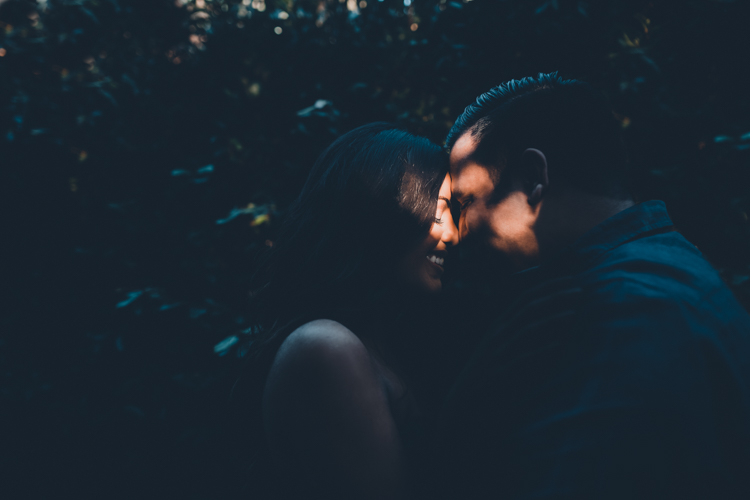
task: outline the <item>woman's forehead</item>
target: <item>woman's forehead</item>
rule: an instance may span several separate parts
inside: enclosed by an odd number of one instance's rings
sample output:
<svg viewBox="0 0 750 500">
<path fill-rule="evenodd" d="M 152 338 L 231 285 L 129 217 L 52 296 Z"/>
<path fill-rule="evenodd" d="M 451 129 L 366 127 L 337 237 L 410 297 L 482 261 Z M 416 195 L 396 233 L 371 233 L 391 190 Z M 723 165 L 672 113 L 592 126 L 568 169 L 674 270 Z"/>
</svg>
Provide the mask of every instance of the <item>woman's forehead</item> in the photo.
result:
<svg viewBox="0 0 750 500">
<path fill-rule="evenodd" d="M 445 197 L 450 198 L 451 194 L 452 181 L 451 180 L 450 174 L 446 174 L 440 189 L 439 194 L 440 197 Z"/>
</svg>

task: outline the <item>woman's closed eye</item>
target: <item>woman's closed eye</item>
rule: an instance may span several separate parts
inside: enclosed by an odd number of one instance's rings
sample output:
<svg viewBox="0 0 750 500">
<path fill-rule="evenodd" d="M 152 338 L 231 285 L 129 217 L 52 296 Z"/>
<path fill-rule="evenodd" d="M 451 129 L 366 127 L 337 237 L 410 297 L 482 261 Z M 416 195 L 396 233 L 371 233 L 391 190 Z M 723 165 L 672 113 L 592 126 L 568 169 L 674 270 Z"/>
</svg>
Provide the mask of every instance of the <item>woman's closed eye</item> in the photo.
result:
<svg viewBox="0 0 750 500">
<path fill-rule="evenodd" d="M 445 197 L 441 196 L 438 200 L 438 209 L 439 215 L 434 218 L 434 222 L 439 225 L 441 225 L 444 223 L 443 216 L 446 210 L 451 211 L 451 203 L 449 199 Z"/>
</svg>

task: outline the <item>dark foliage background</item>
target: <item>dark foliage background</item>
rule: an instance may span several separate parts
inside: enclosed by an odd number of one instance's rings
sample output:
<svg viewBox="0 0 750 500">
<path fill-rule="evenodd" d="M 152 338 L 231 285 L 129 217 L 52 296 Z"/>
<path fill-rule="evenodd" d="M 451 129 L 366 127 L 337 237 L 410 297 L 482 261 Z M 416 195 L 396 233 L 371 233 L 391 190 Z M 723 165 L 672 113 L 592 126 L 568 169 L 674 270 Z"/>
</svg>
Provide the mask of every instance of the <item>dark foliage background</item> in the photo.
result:
<svg viewBox="0 0 750 500">
<path fill-rule="evenodd" d="M 441 143 L 453 120 L 476 95 L 505 80 L 551 71 L 592 82 L 608 93 L 628 138 L 641 199 L 665 199 L 678 226 L 712 261 L 745 304 L 750 304 L 750 195 L 749 36 L 750 2 L 725 0 L 644 1 L 504 0 L 119 0 L 0 0 L 0 136 L 4 263 L 0 347 L 1 434 L 0 463 L 7 498 L 52 498 L 215 497 L 231 473 L 207 452 L 215 437 L 232 379 L 229 347 L 251 323 L 246 311 L 248 284 L 255 256 L 272 241 L 276 221 L 299 188 L 316 155 L 341 132 L 372 120 L 392 120 Z"/>
</svg>

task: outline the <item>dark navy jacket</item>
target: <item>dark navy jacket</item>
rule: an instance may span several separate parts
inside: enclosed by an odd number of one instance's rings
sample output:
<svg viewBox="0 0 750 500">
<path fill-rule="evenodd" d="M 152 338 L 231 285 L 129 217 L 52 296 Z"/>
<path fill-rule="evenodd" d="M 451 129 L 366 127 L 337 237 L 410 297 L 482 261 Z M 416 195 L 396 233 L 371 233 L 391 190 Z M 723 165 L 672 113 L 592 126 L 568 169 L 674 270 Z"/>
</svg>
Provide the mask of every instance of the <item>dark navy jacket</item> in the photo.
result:
<svg viewBox="0 0 750 500">
<path fill-rule="evenodd" d="M 512 277 L 518 299 L 488 332 L 448 397 L 439 425 L 432 483 L 437 486 L 431 496 L 447 498 L 550 499 L 624 499 L 663 498 L 750 499 L 750 317 L 699 251 L 673 228 L 663 203 L 655 200 L 631 207 L 594 228 L 550 262 Z"/>
</svg>

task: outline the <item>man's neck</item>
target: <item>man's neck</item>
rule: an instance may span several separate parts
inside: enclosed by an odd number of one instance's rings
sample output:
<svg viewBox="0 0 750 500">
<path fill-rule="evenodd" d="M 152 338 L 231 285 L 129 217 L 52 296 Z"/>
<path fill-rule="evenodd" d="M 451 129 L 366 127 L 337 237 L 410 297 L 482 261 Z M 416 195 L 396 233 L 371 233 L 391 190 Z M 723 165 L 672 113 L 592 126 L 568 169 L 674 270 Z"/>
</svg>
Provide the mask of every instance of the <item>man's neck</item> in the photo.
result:
<svg viewBox="0 0 750 500">
<path fill-rule="evenodd" d="M 619 199 L 606 196 L 596 195 L 574 190 L 566 190 L 547 201 L 546 206 L 542 206 L 535 227 L 539 243 L 539 263 L 543 263 L 595 227 L 611 217 L 635 204 L 632 199 Z"/>
</svg>

